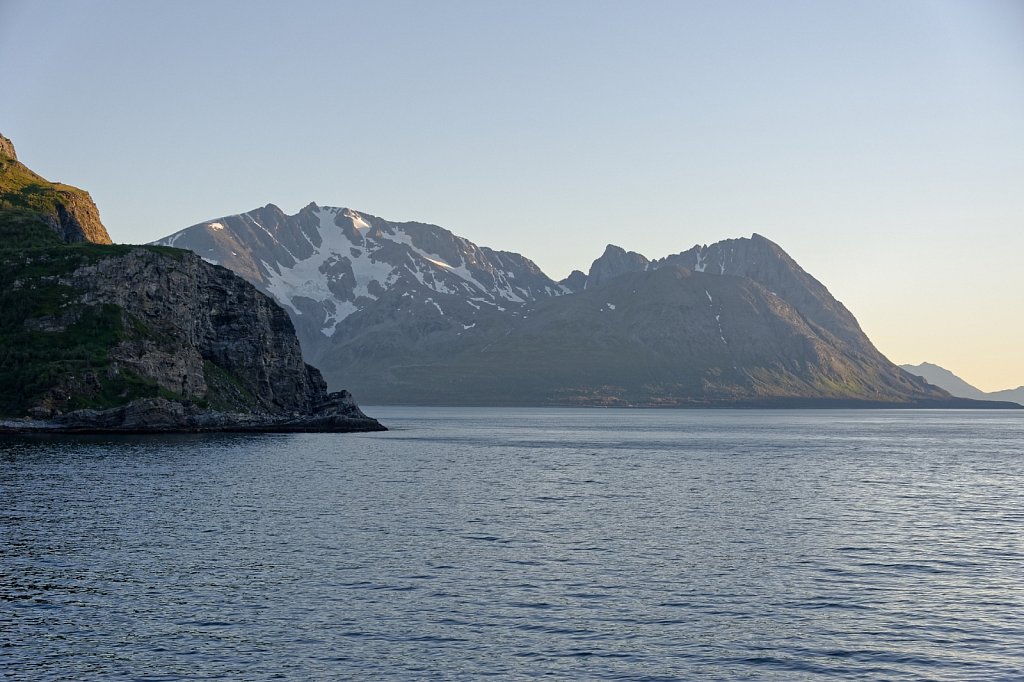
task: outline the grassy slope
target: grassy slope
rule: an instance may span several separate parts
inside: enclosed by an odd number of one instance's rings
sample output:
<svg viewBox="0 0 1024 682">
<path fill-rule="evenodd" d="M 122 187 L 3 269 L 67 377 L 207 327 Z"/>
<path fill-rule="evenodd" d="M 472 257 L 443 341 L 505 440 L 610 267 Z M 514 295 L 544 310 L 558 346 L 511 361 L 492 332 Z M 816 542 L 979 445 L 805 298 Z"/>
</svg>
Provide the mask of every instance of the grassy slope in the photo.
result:
<svg viewBox="0 0 1024 682">
<path fill-rule="evenodd" d="M 4 228 L 0 234 L 5 248 L 60 244 L 60 238 L 49 228 L 46 217 L 56 218 L 59 214 L 58 207 L 64 200 L 62 195 L 79 197 L 84 201 L 90 201 L 86 192 L 72 186 L 49 182 L 13 158 L 0 153 L 0 222 Z"/>
</svg>

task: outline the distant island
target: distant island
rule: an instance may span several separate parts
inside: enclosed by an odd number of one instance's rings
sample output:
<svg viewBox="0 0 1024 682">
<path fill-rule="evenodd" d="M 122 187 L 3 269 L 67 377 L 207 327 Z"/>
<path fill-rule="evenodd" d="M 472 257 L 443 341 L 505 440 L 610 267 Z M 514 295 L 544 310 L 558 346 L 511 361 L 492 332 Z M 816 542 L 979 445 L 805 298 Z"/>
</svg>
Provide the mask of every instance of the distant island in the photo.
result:
<svg viewBox="0 0 1024 682">
<path fill-rule="evenodd" d="M 321 369 L 330 386 L 344 385 L 370 404 L 432 405 L 698 407 L 1017 407 L 1008 403 L 961 399 L 894 365 L 874 347 L 852 314 L 780 247 L 761 235 L 698 246 L 657 260 L 611 245 L 589 268 L 556 282 L 524 255 L 479 246 L 434 224 L 389 221 L 360 211 L 311 203 L 293 216 L 273 205 L 196 224 L 153 243 L 189 249 L 208 261 L 228 267 L 279 302 L 293 319 L 308 361 Z"/>
<path fill-rule="evenodd" d="M 903 364 L 899 366 L 906 371 L 923 378 L 933 385 L 941 387 L 954 396 L 978 400 L 1008 401 L 1024 405 L 1024 385 L 1017 388 L 990 392 L 981 391 L 947 369 L 932 363 L 925 362 L 918 365 Z"/>
<path fill-rule="evenodd" d="M 290 319 L 274 301 L 228 270 L 208 264 L 188 251 L 162 247 L 113 245 L 88 192 L 48 181 L 18 162 L 13 143 L 0 135 L 0 386 L 0 433 L 55 432 L 298 431 L 367 431 L 385 428 L 361 412 L 347 392 L 329 394 L 319 371 L 304 363 Z"/>
</svg>

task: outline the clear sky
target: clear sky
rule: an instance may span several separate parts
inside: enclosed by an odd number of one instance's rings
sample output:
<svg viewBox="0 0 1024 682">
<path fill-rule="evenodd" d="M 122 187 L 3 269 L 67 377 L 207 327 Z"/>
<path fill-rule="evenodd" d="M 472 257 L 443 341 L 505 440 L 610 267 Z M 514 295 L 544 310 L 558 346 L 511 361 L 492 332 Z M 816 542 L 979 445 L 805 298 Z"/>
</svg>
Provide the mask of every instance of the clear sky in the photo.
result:
<svg viewBox="0 0 1024 682">
<path fill-rule="evenodd" d="M 589 266 L 609 242 L 655 257 L 755 231 L 776 241 L 852 310 L 876 345 L 895 362 L 935 361 L 986 391 L 1024 385 L 1024 3 L 1012 0 L 621 1 L 432 0 L 344 2 L 0 0 L 0 132 L 13 139 L 21 159 L 46 177 L 89 189 L 115 242 L 147 242 L 203 220 L 275 203 L 291 214 L 309 202 L 352 207 L 384 218 L 437 223 L 482 245 L 524 253 L 556 279 Z"/>
</svg>

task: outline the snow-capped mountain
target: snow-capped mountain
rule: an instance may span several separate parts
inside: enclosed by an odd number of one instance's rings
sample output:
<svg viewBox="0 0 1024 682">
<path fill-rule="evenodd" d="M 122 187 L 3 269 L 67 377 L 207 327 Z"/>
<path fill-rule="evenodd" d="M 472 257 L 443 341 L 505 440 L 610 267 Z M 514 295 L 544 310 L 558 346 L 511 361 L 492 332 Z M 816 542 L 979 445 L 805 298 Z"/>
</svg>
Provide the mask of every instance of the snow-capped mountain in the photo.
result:
<svg viewBox="0 0 1024 682">
<path fill-rule="evenodd" d="M 290 217 L 274 205 L 194 225 L 156 243 L 191 250 L 238 273 L 281 303 L 295 323 L 307 361 L 319 368 L 331 386 L 347 386 L 364 404 L 561 405 L 951 405 L 949 394 L 897 368 L 875 349 L 851 313 L 777 245 L 760 235 L 703 245 L 656 260 L 610 245 L 585 273 L 577 271 L 558 284 L 522 255 L 483 248 L 436 225 L 392 222 L 350 209 L 309 205 Z"/>
<path fill-rule="evenodd" d="M 249 212 L 211 220 L 187 228 L 153 243 L 192 250 L 210 262 L 233 269 L 279 302 L 289 311 L 311 360 L 349 315 L 366 308 L 388 294 L 408 298 L 433 308 L 436 315 L 448 315 L 470 326 L 481 311 L 517 307 L 525 302 L 565 294 L 569 289 L 548 278 L 533 262 L 520 255 L 481 247 L 438 226 L 412 222 L 396 223 L 346 208 L 322 207 L 312 203 L 291 217 L 272 204 Z"/>
</svg>

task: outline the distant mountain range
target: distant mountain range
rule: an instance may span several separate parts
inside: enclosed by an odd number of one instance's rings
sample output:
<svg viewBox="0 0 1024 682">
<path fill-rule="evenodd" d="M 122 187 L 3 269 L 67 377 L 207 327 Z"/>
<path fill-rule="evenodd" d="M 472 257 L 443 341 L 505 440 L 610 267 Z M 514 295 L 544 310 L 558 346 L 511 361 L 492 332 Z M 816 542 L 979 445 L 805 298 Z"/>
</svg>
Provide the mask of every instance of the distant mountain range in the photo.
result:
<svg viewBox="0 0 1024 682">
<path fill-rule="evenodd" d="M 968 383 L 950 371 L 940 366 L 925 362 L 918 365 L 901 364 L 901 368 L 926 380 L 930 383 L 945 390 L 954 396 L 968 398 L 976 400 L 986 400 L 1009 401 L 1024 405 L 1024 386 L 1016 388 L 992 392 L 984 392 Z"/>
<path fill-rule="evenodd" d="M 556 283 L 525 256 L 479 246 L 440 227 L 418 222 L 393 222 L 347 208 L 324 207 L 311 203 L 293 216 L 273 205 L 197 224 L 154 243 L 193 250 L 207 260 L 233 270 L 284 305 L 296 326 L 307 361 L 321 369 L 330 386 L 346 385 L 362 403 L 375 404 L 721 406 L 925 406 L 972 405 L 896 367 L 875 349 L 850 312 L 778 246 L 760 235 L 699 246 L 655 261 L 612 245 L 590 267 Z"/>
</svg>

